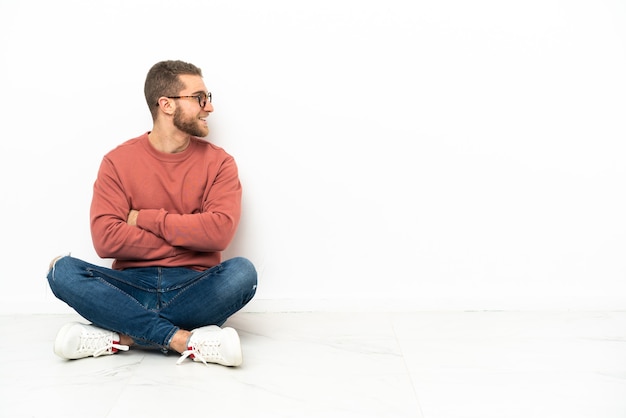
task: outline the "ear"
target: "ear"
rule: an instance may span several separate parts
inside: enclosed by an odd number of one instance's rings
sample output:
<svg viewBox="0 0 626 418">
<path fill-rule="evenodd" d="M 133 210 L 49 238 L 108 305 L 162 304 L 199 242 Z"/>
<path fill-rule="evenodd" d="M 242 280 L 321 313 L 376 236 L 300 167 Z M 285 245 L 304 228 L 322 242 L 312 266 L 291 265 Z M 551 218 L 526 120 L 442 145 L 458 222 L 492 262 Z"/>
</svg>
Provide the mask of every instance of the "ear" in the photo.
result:
<svg viewBox="0 0 626 418">
<path fill-rule="evenodd" d="M 160 97 L 158 101 L 159 107 L 161 111 L 169 115 L 173 114 L 176 108 L 176 105 L 174 100 L 169 99 L 166 97 Z"/>
</svg>

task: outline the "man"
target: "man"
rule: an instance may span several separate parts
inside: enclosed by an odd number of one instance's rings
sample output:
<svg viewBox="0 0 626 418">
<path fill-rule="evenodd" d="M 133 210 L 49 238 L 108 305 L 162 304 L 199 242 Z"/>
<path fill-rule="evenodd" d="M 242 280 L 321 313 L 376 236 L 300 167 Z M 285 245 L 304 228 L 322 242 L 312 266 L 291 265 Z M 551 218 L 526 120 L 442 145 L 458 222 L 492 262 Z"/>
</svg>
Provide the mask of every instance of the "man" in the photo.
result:
<svg viewBox="0 0 626 418">
<path fill-rule="evenodd" d="M 222 149 L 202 139 L 209 134 L 207 119 L 213 110 L 212 97 L 204 84 L 201 69 L 181 61 L 163 61 L 154 65 L 146 76 L 144 93 L 153 118 L 153 130 L 126 142 L 104 156 L 94 185 L 90 216 L 91 233 L 94 246 L 100 257 L 114 259 L 112 268 L 100 267 L 69 256 L 58 257 L 51 263 L 48 278 L 53 293 L 93 324 L 68 323 L 59 331 L 54 344 L 55 353 L 66 360 L 110 354 L 133 347 L 158 347 L 165 352 L 173 350 L 181 354 L 178 364 L 188 357 L 201 362 L 237 366 L 243 361 L 238 333 L 230 327 L 220 328 L 226 320 L 250 301 L 256 292 L 257 276 L 254 266 L 244 257 L 221 261 L 221 253 L 233 239 L 240 217 L 242 192 L 235 160 Z"/>
</svg>

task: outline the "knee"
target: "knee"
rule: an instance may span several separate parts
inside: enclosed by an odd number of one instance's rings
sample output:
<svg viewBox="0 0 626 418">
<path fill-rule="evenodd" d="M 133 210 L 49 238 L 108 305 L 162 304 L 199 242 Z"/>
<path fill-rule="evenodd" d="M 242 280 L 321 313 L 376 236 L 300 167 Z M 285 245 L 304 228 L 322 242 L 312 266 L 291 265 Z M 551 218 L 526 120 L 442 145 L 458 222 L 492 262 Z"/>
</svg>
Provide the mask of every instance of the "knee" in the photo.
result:
<svg viewBox="0 0 626 418">
<path fill-rule="evenodd" d="M 257 274 L 256 269 L 249 259 L 241 257 L 235 257 L 222 264 L 226 270 L 224 272 L 228 278 L 229 288 L 236 293 L 243 295 L 242 298 L 248 301 L 256 294 L 257 280 Z"/>
<path fill-rule="evenodd" d="M 61 284 L 59 278 L 65 276 L 62 274 L 58 274 L 61 272 L 57 268 L 59 261 L 63 259 L 63 258 L 67 256 L 57 256 L 50 262 L 47 277 L 49 285 L 53 293 L 58 297 L 59 295 L 59 285 Z"/>
<path fill-rule="evenodd" d="M 48 270 L 52 270 L 54 269 L 57 262 L 57 261 L 66 256 L 57 256 L 50 262 Z"/>
<path fill-rule="evenodd" d="M 245 258 L 241 257 L 237 257 L 228 261 L 231 265 L 233 273 L 239 280 L 242 284 L 245 283 L 252 287 L 256 287 L 257 281 L 257 272 L 255 267 L 253 263 L 249 260 Z"/>
<path fill-rule="evenodd" d="M 55 288 L 62 285 L 71 274 L 69 274 L 72 270 L 72 261 L 76 259 L 73 259 L 67 255 L 65 256 L 59 256 L 54 258 L 50 263 L 47 277 L 51 287 L 54 289 Z"/>
<path fill-rule="evenodd" d="M 60 265 L 60 261 L 63 259 L 67 258 L 70 256 L 63 255 L 55 257 L 51 262 L 50 262 L 48 270 L 48 277 L 51 281 L 55 279 L 56 274 L 58 265 Z"/>
<path fill-rule="evenodd" d="M 235 272 L 234 276 L 237 279 L 232 282 L 237 288 L 241 298 L 240 303 L 242 307 L 249 302 L 254 296 L 257 290 L 257 272 L 252 262 L 245 258 L 239 257 L 233 260 Z"/>
</svg>

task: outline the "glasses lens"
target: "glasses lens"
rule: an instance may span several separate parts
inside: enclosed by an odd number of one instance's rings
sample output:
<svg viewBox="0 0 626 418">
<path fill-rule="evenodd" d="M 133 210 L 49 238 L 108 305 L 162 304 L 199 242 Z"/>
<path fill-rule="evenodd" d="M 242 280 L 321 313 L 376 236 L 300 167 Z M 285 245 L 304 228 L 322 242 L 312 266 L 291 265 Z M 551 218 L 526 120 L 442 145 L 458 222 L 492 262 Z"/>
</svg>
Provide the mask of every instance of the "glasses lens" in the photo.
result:
<svg viewBox="0 0 626 418">
<path fill-rule="evenodd" d="M 211 103 L 211 93 L 208 93 L 208 95 L 202 94 L 196 96 L 198 100 L 200 106 L 203 108 L 206 106 L 207 102 Z"/>
</svg>

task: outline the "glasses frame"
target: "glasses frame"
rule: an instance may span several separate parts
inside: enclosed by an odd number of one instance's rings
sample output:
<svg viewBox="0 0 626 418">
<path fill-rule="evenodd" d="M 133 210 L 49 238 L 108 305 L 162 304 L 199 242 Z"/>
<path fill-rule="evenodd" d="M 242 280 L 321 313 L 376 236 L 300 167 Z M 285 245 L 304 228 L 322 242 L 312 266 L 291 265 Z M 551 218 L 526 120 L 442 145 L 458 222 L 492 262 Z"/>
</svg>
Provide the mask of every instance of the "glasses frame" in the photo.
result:
<svg viewBox="0 0 626 418">
<path fill-rule="evenodd" d="M 197 95 L 175 96 L 165 96 L 166 98 L 171 99 L 196 98 L 201 108 L 205 107 L 207 103 L 212 103 L 212 94 L 211 92 L 207 92 L 207 93 L 203 95 L 199 94 Z"/>
</svg>

